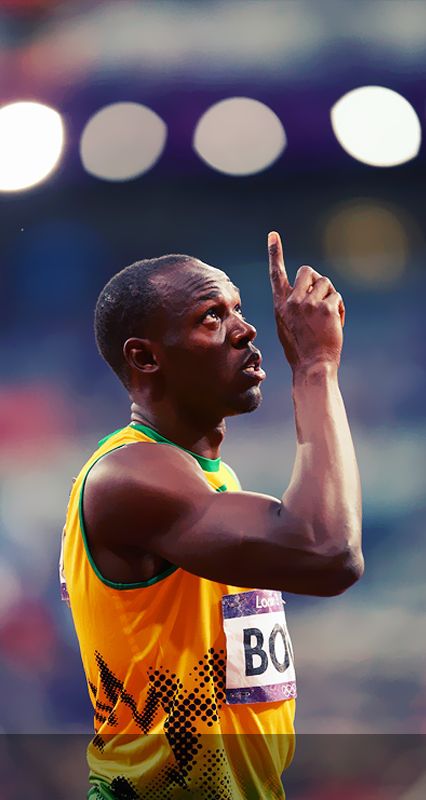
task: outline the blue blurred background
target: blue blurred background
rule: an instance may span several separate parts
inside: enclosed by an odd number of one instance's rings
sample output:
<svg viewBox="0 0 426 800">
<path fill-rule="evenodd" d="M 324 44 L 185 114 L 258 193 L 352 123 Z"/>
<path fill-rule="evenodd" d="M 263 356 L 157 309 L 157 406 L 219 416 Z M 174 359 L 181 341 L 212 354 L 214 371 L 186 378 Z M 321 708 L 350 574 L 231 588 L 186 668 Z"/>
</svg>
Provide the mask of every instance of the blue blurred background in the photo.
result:
<svg viewBox="0 0 426 800">
<path fill-rule="evenodd" d="M 256 325 L 268 375 L 262 407 L 253 415 L 230 420 L 223 455 L 237 471 L 244 487 L 280 496 L 290 477 L 295 447 L 290 374 L 275 334 L 267 272 L 266 235 L 271 228 L 282 232 L 290 279 L 304 262 L 328 274 L 345 298 L 347 313 L 341 381 L 359 459 L 364 493 L 365 578 L 344 596 L 332 599 L 286 598 L 299 675 L 298 729 L 300 733 L 426 733 L 426 694 L 424 628 L 426 546 L 425 527 L 425 240 L 424 235 L 426 159 L 423 144 L 410 159 L 395 166 L 373 166 L 350 156 L 335 137 L 329 113 L 340 98 L 357 87 L 373 85 L 390 88 L 407 99 L 425 128 L 426 5 L 415 0 L 379 0 L 351 2 L 186 2 L 66 2 L 1 0 L 0 9 L 0 105 L 26 100 L 46 104 L 61 114 L 66 134 L 62 158 L 47 180 L 22 191 L 0 191 L 1 280 L 0 499 L 0 731 L 12 733 L 91 732 L 92 716 L 69 610 L 59 602 L 57 570 L 60 537 L 71 480 L 102 436 L 126 423 L 129 415 L 127 395 L 97 354 L 92 331 L 93 308 L 100 289 L 113 273 L 135 260 L 171 252 L 189 253 L 226 270 L 241 289 L 245 314 Z M 252 98 L 272 110 L 286 131 L 280 150 L 265 167 L 243 174 L 214 168 L 193 146 L 194 132 L 202 114 L 221 100 L 237 97 Z M 88 122 L 100 108 L 120 102 L 142 104 L 156 113 L 167 130 L 165 145 L 150 168 L 129 179 L 100 176 L 88 161 L 103 151 L 101 140 L 83 149 Z M 126 118 L 115 130 L 116 145 L 107 158 L 118 167 L 131 145 Z M 245 132 L 254 151 L 268 136 L 253 123 Z M 226 122 L 213 129 L 213 141 L 226 141 Z M 399 112 L 387 132 L 393 135 L 400 121 Z"/>
</svg>

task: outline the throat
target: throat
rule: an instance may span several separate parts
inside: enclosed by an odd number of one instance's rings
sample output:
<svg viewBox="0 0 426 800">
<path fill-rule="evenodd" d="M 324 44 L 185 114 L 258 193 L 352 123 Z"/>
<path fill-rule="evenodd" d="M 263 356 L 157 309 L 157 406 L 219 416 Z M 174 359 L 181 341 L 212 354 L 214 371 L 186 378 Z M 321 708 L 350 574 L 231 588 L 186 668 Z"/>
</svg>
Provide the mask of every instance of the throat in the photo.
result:
<svg viewBox="0 0 426 800">
<path fill-rule="evenodd" d="M 149 428 L 158 435 L 176 445 L 205 458 L 214 460 L 220 457 L 220 448 L 226 432 L 226 424 L 224 419 L 209 425 L 195 419 L 193 414 L 175 413 L 169 411 L 168 415 L 149 413 L 138 404 L 133 402 L 131 408 L 131 422 L 145 426 Z"/>
</svg>

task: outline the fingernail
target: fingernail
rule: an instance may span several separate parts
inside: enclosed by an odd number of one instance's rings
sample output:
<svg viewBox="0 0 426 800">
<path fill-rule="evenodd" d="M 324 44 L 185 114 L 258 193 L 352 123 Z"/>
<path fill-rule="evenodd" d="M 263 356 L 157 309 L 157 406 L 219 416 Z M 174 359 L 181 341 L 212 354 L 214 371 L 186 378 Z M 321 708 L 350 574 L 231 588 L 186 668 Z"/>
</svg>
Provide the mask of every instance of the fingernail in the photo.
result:
<svg viewBox="0 0 426 800">
<path fill-rule="evenodd" d="M 274 232 L 269 232 L 268 237 L 268 246 L 272 246 L 276 245 L 278 240 L 277 233 L 273 231 Z"/>
</svg>

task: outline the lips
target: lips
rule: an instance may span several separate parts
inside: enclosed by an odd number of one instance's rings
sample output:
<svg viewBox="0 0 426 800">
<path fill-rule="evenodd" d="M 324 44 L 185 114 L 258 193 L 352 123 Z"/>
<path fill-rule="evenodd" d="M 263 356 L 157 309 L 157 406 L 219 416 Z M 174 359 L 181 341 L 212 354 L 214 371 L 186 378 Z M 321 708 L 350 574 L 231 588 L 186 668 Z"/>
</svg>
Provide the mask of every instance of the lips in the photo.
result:
<svg viewBox="0 0 426 800">
<path fill-rule="evenodd" d="M 257 381 L 261 381 L 267 376 L 263 369 L 261 369 L 262 357 L 259 351 L 253 351 L 250 355 L 246 360 L 241 368 L 243 373 L 247 376 Z"/>
<path fill-rule="evenodd" d="M 256 369 L 261 367 L 262 361 L 262 357 L 259 351 L 253 351 L 243 364 L 242 369 L 245 370 L 249 368 L 253 368 Z"/>
</svg>

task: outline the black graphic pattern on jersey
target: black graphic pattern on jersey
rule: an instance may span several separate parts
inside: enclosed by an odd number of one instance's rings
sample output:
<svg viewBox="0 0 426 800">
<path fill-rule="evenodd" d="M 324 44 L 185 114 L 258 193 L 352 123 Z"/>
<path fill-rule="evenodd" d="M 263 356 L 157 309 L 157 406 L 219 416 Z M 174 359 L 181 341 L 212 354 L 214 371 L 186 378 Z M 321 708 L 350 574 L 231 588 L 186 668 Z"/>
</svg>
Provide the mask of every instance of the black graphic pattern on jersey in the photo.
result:
<svg viewBox="0 0 426 800">
<path fill-rule="evenodd" d="M 152 725 L 152 719 L 158 708 L 159 704 L 152 691 L 148 691 L 147 701 L 144 709 L 142 713 L 138 713 L 136 700 L 124 687 L 124 683 L 118 679 L 108 667 L 106 663 L 98 652 L 95 652 L 95 657 L 99 670 L 101 684 L 106 696 L 111 702 L 111 710 L 107 718 L 108 724 L 117 728 L 118 722 L 115 713 L 114 708 L 119 700 L 131 710 L 134 721 L 143 733 L 148 733 Z M 96 698 L 96 708 L 99 708 L 99 702 Z M 107 708 L 107 706 L 100 704 L 100 707 Z"/>
<path fill-rule="evenodd" d="M 110 787 L 112 791 L 114 796 L 119 800 L 140 800 L 140 796 L 136 790 L 132 783 L 122 776 L 119 776 L 113 780 Z"/>
<path fill-rule="evenodd" d="M 170 746 L 172 757 L 144 791 L 144 800 L 159 800 L 165 797 L 164 791 L 178 788 L 190 791 L 196 789 L 202 793 L 203 800 L 232 800 L 226 755 L 223 749 L 203 751 L 202 734 L 198 733 L 197 721 L 201 721 L 210 729 L 219 718 L 219 711 L 225 699 L 225 650 L 216 651 L 211 648 L 193 667 L 189 675 L 195 685 L 191 691 L 187 690 L 177 674 L 161 667 L 149 669 L 147 675 L 149 683 L 147 695 L 143 709 L 138 711 L 136 700 L 124 687 L 123 683 L 109 668 L 99 652 L 95 653 L 102 690 L 110 705 L 99 702 L 94 686 L 90 687 L 94 695 L 96 707 L 95 718 L 114 727 L 119 726 L 114 709 L 119 700 L 130 709 L 134 721 L 143 734 L 147 734 L 151 730 L 157 711 L 161 708 L 166 716 L 163 728 L 165 736 Z M 121 775 L 114 780 L 114 794 L 121 800 L 133 800 L 135 788 Z M 198 775 L 196 788 L 191 781 L 191 772 L 197 762 L 197 758 L 202 761 L 203 770 Z M 98 733 L 93 740 L 93 745 L 103 752 L 105 745 L 105 739 Z"/>
</svg>

